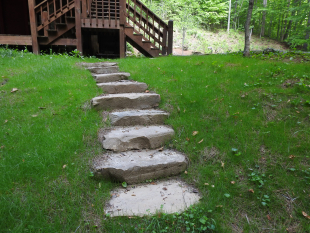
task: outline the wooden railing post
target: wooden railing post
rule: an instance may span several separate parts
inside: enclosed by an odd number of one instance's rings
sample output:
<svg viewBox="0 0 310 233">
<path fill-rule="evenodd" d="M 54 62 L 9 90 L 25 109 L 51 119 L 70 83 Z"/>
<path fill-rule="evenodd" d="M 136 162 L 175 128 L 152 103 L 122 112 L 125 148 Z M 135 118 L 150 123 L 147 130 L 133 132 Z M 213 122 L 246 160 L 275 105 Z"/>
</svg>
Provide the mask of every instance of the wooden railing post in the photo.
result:
<svg viewBox="0 0 310 233">
<path fill-rule="evenodd" d="M 166 27 L 164 27 L 163 30 L 163 39 L 162 44 L 163 42 L 162 51 L 162 55 L 166 55 L 167 51 L 167 35 L 168 31 Z"/>
<path fill-rule="evenodd" d="M 41 17 L 42 17 L 41 22 L 42 20 L 42 24 L 46 23 L 46 22 L 48 19 L 48 12 L 47 11 L 43 11 Z M 44 32 L 44 36 L 46 36 L 47 38 L 48 34 L 48 30 L 47 32 L 48 26 L 47 26 L 43 28 Z"/>
<path fill-rule="evenodd" d="M 82 0 L 75 0 L 75 24 L 76 32 L 77 46 L 77 50 L 83 54 L 82 44 L 82 40 L 81 23 L 81 16 L 80 1 Z"/>
<path fill-rule="evenodd" d="M 37 23 L 36 16 L 34 8 L 35 4 L 35 0 L 28 0 L 29 13 L 30 25 L 31 29 L 32 45 L 32 49 L 34 54 L 39 54 L 39 48 L 37 30 Z"/>
<path fill-rule="evenodd" d="M 173 53 L 173 21 L 171 20 L 169 20 L 168 25 L 168 49 L 167 53 L 168 51 L 167 55 L 169 55 Z"/>
<path fill-rule="evenodd" d="M 82 18 L 85 19 L 87 18 L 87 0 L 82 0 Z"/>
</svg>

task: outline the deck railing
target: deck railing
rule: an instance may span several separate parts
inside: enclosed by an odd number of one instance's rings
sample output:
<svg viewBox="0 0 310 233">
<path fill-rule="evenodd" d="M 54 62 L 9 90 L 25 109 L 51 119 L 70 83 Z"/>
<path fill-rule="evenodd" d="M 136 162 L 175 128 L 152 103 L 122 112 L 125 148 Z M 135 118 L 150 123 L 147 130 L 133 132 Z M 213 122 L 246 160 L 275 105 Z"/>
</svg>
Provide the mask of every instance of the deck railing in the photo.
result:
<svg viewBox="0 0 310 233">
<path fill-rule="evenodd" d="M 121 2 L 125 0 L 85 0 L 83 1 L 82 2 L 82 22 L 83 26 L 95 27 L 100 28 L 119 28 L 121 24 L 121 15 L 120 11 L 121 7 Z"/>
<path fill-rule="evenodd" d="M 35 15 L 37 23 L 37 31 L 39 31 L 58 19 L 62 16 L 66 14 L 67 17 L 73 17 L 74 15 L 75 0 L 45 0 L 39 4 L 35 6 Z"/>
<path fill-rule="evenodd" d="M 170 54 L 172 51 L 172 45 L 173 25 L 171 20 L 168 25 L 157 16 L 142 3 L 138 0 L 45 0 L 37 5 L 28 4 L 35 11 L 29 10 L 35 14 L 30 16 L 35 23 L 36 32 L 32 31 L 32 35 L 42 35 L 42 30 L 44 37 L 48 35 L 47 30 L 53 30 L 53 23 L 66 23 L 62 21 L 67 19 L 76 17 L 76 27 L 107 28 L 119 28 L 122 26 L 130 26 L 134 28 L 134 32 L 142 35 L 143 40 L 152 42 L 153 46 L 152 47 L 160 49 L 163 55 Z M 35 36 L 34 36 L 33 41 L 35 42 Z M 81 22 L 82 26 L 78 26 Z"/>
<path fill-rule="evenodd" d="M 127 25 L 134 27 L 135 32 L 143 35 L 143 39 L 146 40 L 151 41 L 155 46 L 161 50 L 164 56 L 167 52 L 167 36 L 169 29 L 171 30 L 167 24 L 163 21 L 148 8 L 144 4 L 138 0 L 126 0 L 126 21 Z"/>
</svg>

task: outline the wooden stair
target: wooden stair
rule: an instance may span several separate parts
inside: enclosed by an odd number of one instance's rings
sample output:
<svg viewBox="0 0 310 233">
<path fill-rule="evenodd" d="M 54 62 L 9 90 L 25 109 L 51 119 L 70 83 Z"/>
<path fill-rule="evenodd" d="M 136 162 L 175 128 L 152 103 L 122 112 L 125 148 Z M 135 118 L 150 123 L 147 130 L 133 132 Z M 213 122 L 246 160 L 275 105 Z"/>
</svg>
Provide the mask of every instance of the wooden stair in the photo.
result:
<svg viewBox="0 0 310 233">
<path fill-rule="evenodd" d="M 144 56 L 151 57 L 155 57 L 159 56 L 160 50 L 156 47 L 155 47 L 153 43 L 147 40 L 143 40 L 143 35 L 136 31 L 133 27 L 127 26 L 126 26 L 124 31 L 126 36 L 126 41 L 127 41 L 133 46 L 141 52 Z"/>
<path fill-rule="evenodd" d="M 74 18 L 66 18 L 66 23 L 58 23 L 54 24 L 56 25 L 55 29 L 47 29 L 47 36 L 39 37 L 38 37 L 40 45 L 48 45 L 60 38 L 66 33 L 75 27 L 75 25 Z"/>
<path fill-rule="evenodd" d="M 148 57 L 156 57 L 161 54 L 166 55 L 172 52 L 172 26 L 169 21 L 169 26 L 164 22 L 142 3 L 138 0 L 45 0 L 33 6 L 34 14 L 31 14 L 32 21 L 35 21 L 35 29 L 32 25 L 32 39 L 34 50 L 37 54 L 39 50 L 39 45 L 49 45 L 76 46 L 81 53 L 86 44 L 92 43 L 89 36 L 98 36 L 99 52 L 103 57 L 109 57 L 112 53 L 114 57 L 125 57 L 125 42 L 129 42 L 132 45 L 144 55 Z M 84 46 L 82 44 L 82 29 L 84 34 Z M 108 35 L 115 31 L 113 38 Z M 113 46 L 108 45 L 110 41 L 114 43 Z M 110 40 L 103 39 L 105 37 Z"/>
</svg>

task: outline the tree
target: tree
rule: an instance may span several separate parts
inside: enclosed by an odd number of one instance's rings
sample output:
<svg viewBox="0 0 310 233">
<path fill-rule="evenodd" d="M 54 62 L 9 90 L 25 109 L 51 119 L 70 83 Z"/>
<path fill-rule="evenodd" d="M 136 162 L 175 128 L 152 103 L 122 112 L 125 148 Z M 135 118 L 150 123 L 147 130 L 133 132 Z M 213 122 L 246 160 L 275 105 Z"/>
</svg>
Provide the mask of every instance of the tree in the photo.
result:
<svg viewBox="0 0 310 233">
<path fill-rule="evenodd" d="M 308 19 L 306 33 L 305 39 L 306 41 L 303 45 L 303 49 L 306 50 L 307 50 L 309 37 L 310 37 L 310 11 L 309 9 L 308 15 Z M 308 4 L 310 5 L 310 0 L 308 0 Z"/>
<path fill-rule="evenodd" d="M 266 16 L 266 10 L 263 11 L 262 20 L 262 24 L 260 37 L 264 37 L 265 31 Z M 265 9 L 267 6 L 267 0 L 263 0 L 263 5 Z"/>
<path fill-rule="evenodd" d="M 229 7 L 228 20 L 227 31 L 229 34 L 230 26 L 230 22 L 231 8 L 231 0 L 229 0 Z"/>
<path fill-rule="evenodd" d="M 250 55 L 250 28 L 252 13 L 254 5 L 254 0 L 249 0 L 249 4 L 247 16 L 246 20 L 245 29 L 245 44 L 244 51 L 243 55 L 247 57 Z"/>
</svg>

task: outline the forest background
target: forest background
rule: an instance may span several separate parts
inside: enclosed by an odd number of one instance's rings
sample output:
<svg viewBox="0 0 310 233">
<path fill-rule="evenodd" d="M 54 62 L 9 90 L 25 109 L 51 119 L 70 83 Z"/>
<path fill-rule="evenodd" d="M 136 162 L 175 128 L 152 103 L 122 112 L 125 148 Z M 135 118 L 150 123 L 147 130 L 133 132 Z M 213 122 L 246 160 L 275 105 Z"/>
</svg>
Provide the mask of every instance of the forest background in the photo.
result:
<svg viewBox="0 0 310 233">
<path fill-rule="evenodd" d="M 249 2 L 248 0 L 142 0 L 153 12 L 166 21 L 173 20 L 174 22 L 175 35 L 174 44 L 182 48 L 203 52 L 222 52 L 243 50 L 244 44 L 244 30 Z M 310 0 L 254 0 L 254 7 L 252 15 L 251 26 L 253 45 L 251 49 L 262 49 L 263 43 L 261 47 L 258 41 L 274 42 L 280 46 L 272 45 L 276 49 L 281 49 L 286 48 L 309 51 L 310 47 L 310 41 L 309 37 L 310 31 Z M 265 47 L 270 45 L 266 43 Z"/>
</svg>

